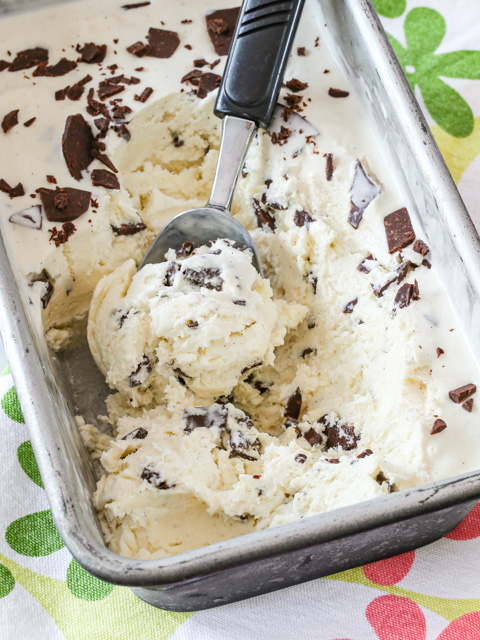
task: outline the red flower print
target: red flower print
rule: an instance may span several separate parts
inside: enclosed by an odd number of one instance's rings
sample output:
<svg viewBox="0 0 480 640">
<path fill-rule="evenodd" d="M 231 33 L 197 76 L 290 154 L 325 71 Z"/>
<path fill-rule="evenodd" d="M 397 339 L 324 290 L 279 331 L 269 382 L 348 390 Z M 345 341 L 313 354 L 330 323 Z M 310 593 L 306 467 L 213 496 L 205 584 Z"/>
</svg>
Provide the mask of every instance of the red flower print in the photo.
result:
<svg viewBox="0 0 480 640">
<path fill-rule="evenodd" d="M 394 585 L 403 579 L 407 575 L 411 568 L 414 561 L 415 555 L 414 550 L 400 555 L 368 564 L 363 567 L 363 572 L 366 578 L 375 583 L 384 586 Z"/>
<path fill-rule="evenodd" d="M 447 538 L 458 541 L 463 540 L 469 540 L 480 537 L 480 503 L 478 503 L 455 529 L 446 536 Z"/>
</svg>

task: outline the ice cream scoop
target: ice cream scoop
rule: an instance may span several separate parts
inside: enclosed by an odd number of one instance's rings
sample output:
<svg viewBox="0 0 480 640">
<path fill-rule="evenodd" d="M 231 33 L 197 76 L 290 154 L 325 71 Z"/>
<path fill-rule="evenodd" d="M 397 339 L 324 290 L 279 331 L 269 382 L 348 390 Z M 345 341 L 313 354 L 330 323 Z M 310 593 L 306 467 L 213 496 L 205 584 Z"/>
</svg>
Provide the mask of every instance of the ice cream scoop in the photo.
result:
<svg viewBox="0 0 480 640">
<path fill-rule="evenodd" d="M 218 160 L 211 193 L 208 203 L 204 208 L 189 210 L 174 217 L 159 233 L 147 252 L 140 266 L 165 261 L 165 255 L 170 248 L 179 248 L 186 242 L 192 242 L 196 247 L 221 238 L 229 239 L 239 246 L 247 246 L 253 253 L 253 265 L 262 274 L 261 262 L 252 238 L 242 224 L 229 215 L 235 187 L 251 139 L 257 127 L 267 127 L 272 118 L 288 57 L 305 0 L 244 0 L 237 22 L 215 106 L 215 115 L 224 118 Z M 215 26 L 221 34 L 222 23 Z"/>
</svg>

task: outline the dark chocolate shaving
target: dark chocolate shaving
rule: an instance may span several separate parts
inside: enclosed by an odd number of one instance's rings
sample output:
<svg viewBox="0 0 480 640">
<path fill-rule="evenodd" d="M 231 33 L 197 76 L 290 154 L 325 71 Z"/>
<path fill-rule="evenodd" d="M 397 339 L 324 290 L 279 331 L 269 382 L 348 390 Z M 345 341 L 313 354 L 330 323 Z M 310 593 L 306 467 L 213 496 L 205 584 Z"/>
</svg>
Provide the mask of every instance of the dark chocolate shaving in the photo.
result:
<svg viewBox="0 0 480 640">
<path fill-rule="evenodd" d="M 146 87 L 142 92 L 140 95 L 135 94 L 134 99 L 134 100 L 138 101 L 142 103 L 145 103 L 152 94 L 154 89 L 150 87 Z"/>
<path fill-rule="evenodd" d="M 326 159 L 326 167 L 325 171 L 326 179 L 327 181 L 331 181 L 333 176 L 334 170 L 333 159 L 333 155 L 332 153 L 328 153 L 325 155 Z"/>
<path fill-rule="evenodd" d="M 323 436 L 312 427 L 309 430 L 304 433 L 299 432 L 311 446 L 314 446 L 323 442 Z"/>
<path fill-rule="evenodd" d="M 349 92 L 347 91 L 334 88 L 329 88 L 328 95 L 334 98 L 344 98 L 349 96 Z"/>
<path fill-rule="evenodd" d="M 40 188 L 36 190 L 40 197 L 47 220 L 54 222 L 66 222 L 75 220 L 88 210 L 90 204 L 91 192 L 68 187 L 62 188 L 57 187 L 55 190 L 44 188 Z"/>
<path fill-rule="evenodd" d="M 166 274 L 164 280 L 164 286 L 173 286 L 175 276 L 179 269 L 179 267 L 178 263 L 173 262 L 169 262 L 167 266 L 167 269 Z"/>
<path fill-rule="evenodd" d="M 170 484 L 165 480 L 163 480 L 158 472 L 154 470 L 149 467 L 145 467 L 142 472 L 140 476 L 142 480 L 145 480 L 156 488 L 161 490 L 165 490 L 170 489 L 176 486 L 175 484 Z"/>
<path fill-rule="evenodd" d="M 422 255 L 424 257 L 428 254 L 430 250 L 428 246 L 425 242 L 421 240 L 417 240 L 414 244 L 413 246 L 413 250 L 418 253 Z"/>
<path fill-rule="evenodd" d="M 235 26 L 240 8 L 236 7 L 228 9 L 221 9 L 206 15 L 206 24 L 208 33 L 217 55 L 222 56 L 227 55 L 229 50 Z"/>
<path fill-rule="evenodd" d="M 47 62 L 40 63 L 34 71 L 32 76 L 49 77 L 58 77 L 63 76 L 70 72 L 77 67 L 77 62 L 69 60 L 65 58 L 62 59 L 54 65 L 48 66 Z"/>
<path fill-rule="evenodd" d="M 164 58 L 162 59 L 170 58 L 174 53 L 180 43 L 178 33 L 162 29 L 150 28 L 148 34 L 147 38 L 149 46 L 149 51 L 148 55 L 158 58 Z"/>
<path fill-rule="evenodd" d="M 15 109 L 5 115 L 2 121 L 1 126 L 5 134 L 11 129 L 18 124 L 18 117 L 19 109 Z"/>
<path fill-rule="evenodd" d="M 306 226 L 308 228 L 312 222 L 316 221 L 315 220 L 310 213 L 304 210 L 297 210 L 294 215 L 294 222 L 297 227 L 302 227 Z"/>
<path fill-rule="evenodd" d="M 294 458 L 297 463 L 304 464 L 307 458 L 307 456 L 306 455 L 302 453 L 298 453 Z"/>
<path fill-rule="evenodd" d="M 474 398 L 469 398 L 469 399 L 465 401 L 462 405 L 462 408 L 468 412 L 471 413 L 473 409 L 474 402 Z"/>
<path fill-rule="evenodd" d="M 178 258 L 182 258 L 190 256 L 194 250 L 194 244 L 189 241 L 185 241 L 180 248 L 175 251 L 176 255 Z"/>
<path fill-rule="evenodd" d="M 356 298 L 347 303 L 343 309 L 343 313 L 346 314 L 350 314 L 353 312 L 354 308 L 358 302 L 358 298 Z"/>
<path fill-rule="evenodd" d="M 129 236 L 134 235 L 146 229 L 146 225 L 142 222 L 136 223 L 130 222 L 132 223 L 122 223 L 119 227 L 111 225 L 112 230 L 116 235 L 121 236 Z"/>
<path fill-rule="evenodd" d="M 453 402 L 457 403 L 461 403 L 468 398 L 473 395 L 476 391 L 476 385 L 472 383 L 468 384 L 453 390 L 449 392 L 449 396 Z"/>
<path fill-rule="evenodd" d="M 25 122 L 23 126 L 28 128 L 29 127 L 35 122 L 36 118 L 37 117 L 33 117 L 31 118 Z"/>
<path fill-rule="evenodd" d="M 412 299 L 413 294 L 414 290 L 414 285 L 408 283 L 404 283 L 398 290 L 394 302 L 395 306 L 400 308 L 404 308 L 409 306 Z"/>
<path fill-rule="evenodd" d="M 73 222 L 65 222 L 59 230 L 56 226 L 49 230 L 50 236 L 49 241 L 54 243 L 56 247 L 66 243 L 69 239 L 75 232 L 76 228 Z"/>
<path fill-rule="evenodd" d="M 120 185 L 117 176 L 113 173 L 107 170 L 101 169 L 94 169 L 91 174 L 92 184 L 95 186 L 100 186 L 109 189 L 113 189 L 117 190 L 120 189 Z"/>
<path fill-rule="evenodd" d="M 356 161 L 355 173 L 351 189 L 351 204 L 348 221 L 355 229 L 357 229 L 363 217 L 365 210 L 381 191 L 380 187 L 369 175 L 360 160 Z"/>
<path fill-rule="evenodd" d="M 254 211 L 257 222 L 257 226 L 265 231 L 268 230 L 274 232 L 276 227 L 275 219 L 271 214 L 263 209 L 257 199 L 253 197 L 253 203 Z"/>
<path fill-rule="evenodd" d="M 62 138 L 62 151 L 70 174 L 77 180 L 82 179 L 82 171 L 86 170 L 92 161 L 93 157 L 92 152 L 93 151 L 94 137 L 90 127 L 81 114 L 68 116 Z"/>
<path fill-rule="evenodd" d="M 357 455 L 358 460 L 359 459 L 362 459 L 369 456 L 373 454 L 373 452 L 370 448 L 364 450 L 364 451 Z"/>
<path fill-rule="evenodd" d="M 138 387 L 144 384 L 151 373 L 152 367 L 150 360 L 145 354 L 141 361 L 133 372 L 129 375 L 129 386 L 133 388 L 134 387 Z"/>
<path fill-rule="evenodd" d="M 436 349 L 437 357 L 437 358 L 444 354 L 445 352 L 442 348 L 438 348 Z"/>
<path fill-rule="evenodd" d="M 148 431 L 142 427 L 138 427 L 125 435 L 120 439 L 123 440 L 127 440 L 127 438 L 140 439 L 144 439 L 148 436 Z"/>
<path fill-rule="evenodd" d="M 295 93 L 302 91 L 308 88 L 308 83 L 304 83 L 299 80 L 295 78 L 292 78 L 292 79 L 286 82 L 285 85 L 289 90 L 294 92 Z"/>
<path fill-rule="evenodd" d="M 408 212 L 406 208 L 402 208 L 393 212 L 385 217 L 384 222 L 385 229 L 389 253 L 393 253 L 411 244 L 415 239 L 415 235 Z"/>
<path fill-rule="evenodd" d="M 196 286 L 204 287 L 211 290 L 221 291 L 223 286 L 223 280 L 220 276 L 221 270 L 216 268 L 208 268 L 197 270 L 188 267 L 183 273 L 184 277 Z"/>
<path fill-rule="evenodd" d="M 440 419 L 436 419 L 431 429 L 430 433 L 433 435 L 441 432 L 447 428 L 447 425 L 444 420 L 439 418 Z"/>
<path fill-rule="evenodd" d="M 184 431 L 187 432 L 191 432 L 197 428 L 207 428 L 216 427 L 223 429 L 227 427 L 228 409 L 225 405 L 215 404 L 209 407 L 191 407 L 184 410 L 183 416 L 185 424 Z"/>
<path fill-rule="evenodd" d="M 38 47 L 36 48 L 28 49 L 17 53 L 13 61 L 10 63 L 8 71 L 10 72 L 14 72 L 27 69 L 36 66 L 41 63 L 48 62 L 48 51 Z"/>
<path fill-rule="evenodd" d="M 41 298 L 42 307 L 44 310 L 47 306 L 53 294 L 54 290 L 54 286 L 51 280 L 51 277 L 47 271 L 44 268 L 41 273 L 32 276 L 30 280 L 30 284 L 33 284 L 37 282 L 41 282 L 45 284 L 44 292 Z"/>
<path fill-rule="evenodd" d="M 85 43 L 83 46 L 77 45 L 76 50 L 80 55 L 79 61 L 90 64 L 103 62 L 106 54 L 107 46 L 105 45 L 99 45 L 92 43 Z"/>
<path fill-rule="evenodd" d="M 360 438 L 356 433 L 353 426 L 351 426 L 339 424 L 325 426 L 326 444 L 326 450 L 333 448 L 339 448 L 346 451 L 351 450 L 357 447 L 357 443 Z"/>
<path fill-rule="evenodd" d="M 301 412 L 302 402 L 302 396 L 300 388 L 297 388 L 289 398 L 288 398 L 284 408 L 284 416 L 288 418 L 292 418 L 298 420 Z"/>
<path fill-rule="evenodd" d="M 140 41 L 139 41 L 127 47 L 127 51 L 132 54 L 140 58 L 146 55 L 148 55 L 150 50 L 148 46 L 142 42 Z"/>
<path fill-rule="evenodd" d="M 149 1 L 145 1 L 143 2 L 133 3 L 122 5 L 121 8 L 125 10 L 130 10 L 147 6 L 151 4 L 151 2 Z"/>
<path fill-rule="evenodd" d="M 11 215 L 9 219 L 9 222 L 30 228 L 38 230 L 42 229 L 42 217 L 41 212 L 42 208 L 41 205 L 35 205 L 33 206 Z"/>
</svg>

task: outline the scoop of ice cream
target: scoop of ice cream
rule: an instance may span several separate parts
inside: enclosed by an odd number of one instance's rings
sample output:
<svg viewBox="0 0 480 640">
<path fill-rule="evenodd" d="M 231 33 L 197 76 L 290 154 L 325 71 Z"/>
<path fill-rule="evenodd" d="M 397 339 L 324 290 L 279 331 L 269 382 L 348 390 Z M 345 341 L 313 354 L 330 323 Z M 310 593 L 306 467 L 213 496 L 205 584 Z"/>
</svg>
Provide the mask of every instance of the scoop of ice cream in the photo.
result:
<svg viewBox="0 0 480 640">
<path fill-rule="evenodd" d="M 161 400 L 164 388 L 172 374 L 201 398 L 212 398 L 229 394 L 241 378 L 257 368 L 274 363 L 274 348 L 281 345 L 288 330 L 296 326 L 305 317 L 307 310 L 303 305 L 273 299 L 269 282 L 261 277 L 252 264 L 252 256 L 249 251 L 235 248 L 223 239 L 195 250 L 188 242 L 182 249 L 168 251 L 167 262 L 147 265 L 137 273 L 134 261 L 128 261 L 100 282 L 95 290 L 90 313 L 88 336 L 90 348 L 95 359 L 110 385 L 129 396 L 134 404 Z"/>
</svg>

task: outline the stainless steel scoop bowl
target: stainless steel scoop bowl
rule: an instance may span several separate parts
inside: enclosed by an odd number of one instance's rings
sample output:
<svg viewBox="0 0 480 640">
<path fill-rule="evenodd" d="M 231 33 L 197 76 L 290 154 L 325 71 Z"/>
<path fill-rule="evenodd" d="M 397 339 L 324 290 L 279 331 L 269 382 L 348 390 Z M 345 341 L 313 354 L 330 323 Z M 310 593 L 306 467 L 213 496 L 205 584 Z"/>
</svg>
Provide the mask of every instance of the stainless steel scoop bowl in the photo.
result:
<svg viewBox="0 0 480 640">
<path fill-rule="evenodd" d="M 249 144 L 257 126 L 267 127 L 271 120 L 280 89 L 286 65 L 305 0 L 244 0 L 233 36 L 215 107 L 215 115 L 224 118 L 218 161 L 211 194 L 206 207 L 185 212 L 174 217 L 160 232 L 146 254 L 140 266 L 165 261 L 165 255 L 169 248 L 179 249 L 185 242 L 191 242 L 196 246 L 221 238 L 232 240 L 238 246 L 244 246 L 252 250 L 254 267 L 263 275 L 261 263 L 257 250 L 250 235 L 243 225 L 229 215 L 235 187 Z"/>
</svg>

